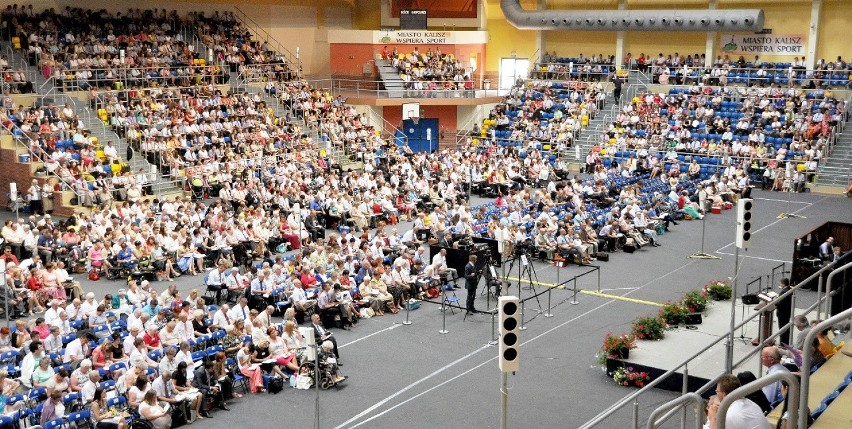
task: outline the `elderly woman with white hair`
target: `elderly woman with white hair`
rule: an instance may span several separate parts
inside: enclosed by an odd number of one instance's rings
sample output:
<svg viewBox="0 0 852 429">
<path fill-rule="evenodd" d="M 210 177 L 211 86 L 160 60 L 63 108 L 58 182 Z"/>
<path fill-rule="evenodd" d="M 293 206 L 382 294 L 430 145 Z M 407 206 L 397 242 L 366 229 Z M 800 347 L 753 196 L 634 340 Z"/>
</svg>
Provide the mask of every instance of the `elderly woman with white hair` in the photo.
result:
<svg viewBox="0 0 852 429">
<path fill-rule="evenodd" d="M 336 359 L 333 353 L 334 346 L 332 342 L 326 339 L 321 345 L 319 354 L 319 358 L 321 365 L 328 365 L 330 368 L 332 376 L 331 382 L 335 384 L 345 380 L 349 377 L 340 375 L 340 370 Z"/>
</svg>

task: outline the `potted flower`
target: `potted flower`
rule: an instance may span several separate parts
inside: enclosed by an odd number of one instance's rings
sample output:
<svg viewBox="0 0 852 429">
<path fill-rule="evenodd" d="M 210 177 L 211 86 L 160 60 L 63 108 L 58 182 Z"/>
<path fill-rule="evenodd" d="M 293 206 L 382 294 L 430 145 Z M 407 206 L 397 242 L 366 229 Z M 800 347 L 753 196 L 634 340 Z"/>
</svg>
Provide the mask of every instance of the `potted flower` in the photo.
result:
<svg viewBox="0 0 852 429">
<path fill-rule="evenodd" d="M 663 306 L 658 315 L 669 325 L 676 325 L 684 323 L 689 311 L 685 306 L 679 303 L 666 302 Z"/>
<path fill-rule="evenodd" d="M 623 334 L 619 336 L 613 335 L 610 333 L 606 333 L 602 347 L 602 351 L 606 354 L 608 358 L 619 359 L 625 359 L 629 357 L 629 350 L 637 347 L 636 346 L 635 338 L 633 335 Z"/>
<path fill-rule="evenodd" d="M 682 305 L 691 313 L 700 313 L 705 310 L 710 299 L 709 294 L 705 291 L 694 290 L 686 293 L 682 300 Z"/>
<path fill-rule="evenodd" d="M 730 282 L 724 281 L 715 280 L 705 285 L 704 289 L 710 297 L 712 299 L 716 301 L 721 301 L 730 299 L 732 295 L 732 288 Z"/>
<path fill-rule="evenodd" d="M 633 367 L 627 367 L 623 366 L 616 369 L 611 375 L 614 381 L 620 385 L 626 386 L 630 386 L 632 385 L 641 388 L 650 381 L 650 377 L 648 373 L 644 371 L 635 371 Z"/>
<path fill-rule="evenodd" d="M 663 338 L 665 330 L 667 327 L 665 320 L 659 316 L 650 316 L 648 317 L 644 317 L 634 320 L 632 327 L 632 333 L 637 339 L 646 340 L 659 340 Z"/>
</svg>

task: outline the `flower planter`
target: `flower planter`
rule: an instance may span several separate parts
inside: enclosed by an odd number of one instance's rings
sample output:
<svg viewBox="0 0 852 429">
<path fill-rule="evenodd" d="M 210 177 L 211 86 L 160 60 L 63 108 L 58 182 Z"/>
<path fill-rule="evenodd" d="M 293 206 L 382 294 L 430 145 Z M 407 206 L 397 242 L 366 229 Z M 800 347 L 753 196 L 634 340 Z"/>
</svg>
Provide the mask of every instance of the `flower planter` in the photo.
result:
<svg viewBox="0 0 852 429">
<path fill-rule="evenodd" d="M 628 349 L 622 349 L 618 350 L 614 350 L 612 355 L 619 359 L 628 359 L 629 357 L 630 350 Z"/>
</svg>

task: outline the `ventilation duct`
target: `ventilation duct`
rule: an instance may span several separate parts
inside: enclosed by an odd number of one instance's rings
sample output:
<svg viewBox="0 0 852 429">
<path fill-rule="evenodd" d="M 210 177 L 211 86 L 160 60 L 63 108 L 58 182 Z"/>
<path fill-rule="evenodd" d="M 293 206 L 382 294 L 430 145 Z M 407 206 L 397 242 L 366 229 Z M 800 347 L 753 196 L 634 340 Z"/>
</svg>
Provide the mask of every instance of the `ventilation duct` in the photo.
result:
<svg viewBox="0 0 852 429">
<path fill-rule="evenodd" d="M 561 30 L 565 29 L 585 31 L 670 31 L 693 32 L 723 31 L 754 32 L 763 30 L 764 18 L 763 10 L 758 9 L 744 9 L 670 10 L 544 10 L 528 11 L 522 8 L 519 0 L 501 0 L 501 7 L 507 21 L 517 28 L 524 30 Z"/>
</svg>

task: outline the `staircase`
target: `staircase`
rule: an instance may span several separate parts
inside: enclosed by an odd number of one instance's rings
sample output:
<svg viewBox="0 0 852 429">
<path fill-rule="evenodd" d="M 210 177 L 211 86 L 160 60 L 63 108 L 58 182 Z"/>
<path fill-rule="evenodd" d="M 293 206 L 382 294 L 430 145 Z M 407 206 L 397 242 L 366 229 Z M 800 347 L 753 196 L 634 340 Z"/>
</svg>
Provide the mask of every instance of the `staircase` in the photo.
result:
<svg viewBox="0 0 852 429">
<path fill-rule="evenodd" d="M 132 171 L 144 170 L 148 175 L 154 190 L 160 196 L 182 191 L 180 187 L 168 178 L 158 174 L 154 178 L 151 174 L 151 164 L 139 153 L 134 153 L 133 159 L 127 160 L 126 156 L 129 143 L 120 137 L 101 121 L 97 114 L 84 99 L 85 95 L 83 91 L 64 93 L 60 92 L 52 85 L 52 81 L 45 79 L 37 69 L 28 64 L 22 52 L 9 49 L 9 42 L 0 42 L 0 49 L 4 52 L 10 53 L 9 58 L 10 65 L 34 72 L 32 76 L 37 98 L 37 104 L 53 103 L 59 106 L 69 104 L 92 136 L 97 138 L 99 143 L 105 145 L 107 141 L 112 141 L 121 159 L 127 162 Z"/>
<path fill-rule="evenodd" d="M 375 62 L 382 85 L 387 92 L 387 98 L 403 98 L 405 94 L 405 85 L 404 80 L 400 79 L 398 70 L 392 66 L 390 61 L 377 59 Z"/>
<path fill-rule="evenodd" d="M 570 153 L 564 153 L 558 154 L 567 160 L 573 159 L 582 166 L 585 162 L 585 157 L 591 148 L 601 142 L 601 136 L 618 113 L 622 105 L 632 99 L 639 94 L 647 90 L 647 86 L 651 83 L 649 75 L 640 73 L 632 73 L 629 80 L 623 87 L 620 103 L 615 103 L 611 94 L 607 94 L 606 103 L 589 122 L 587 126 L 581 131 L 579 138 L 575 142 L 579 150 L 580 159 L 576 159 L 575 149 L 573 147 L 569 149 Z"/>
<path fill-rule="evenodd" d="M 840 187 L 845 191 L 850 179 L 850 174 L 852 174 L 852 131 L 847 130 L 837 135 L 837 141 L 831 151 L 830 155 L 825 158 L 820 164 L 816 181 L 816 185 L 828 187 Z"/>
</svg>

